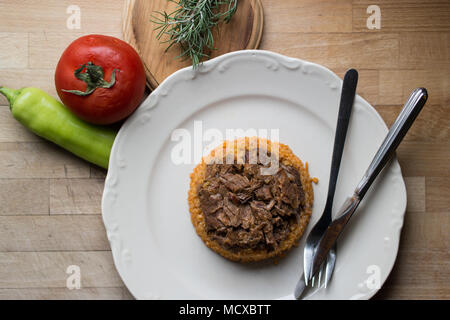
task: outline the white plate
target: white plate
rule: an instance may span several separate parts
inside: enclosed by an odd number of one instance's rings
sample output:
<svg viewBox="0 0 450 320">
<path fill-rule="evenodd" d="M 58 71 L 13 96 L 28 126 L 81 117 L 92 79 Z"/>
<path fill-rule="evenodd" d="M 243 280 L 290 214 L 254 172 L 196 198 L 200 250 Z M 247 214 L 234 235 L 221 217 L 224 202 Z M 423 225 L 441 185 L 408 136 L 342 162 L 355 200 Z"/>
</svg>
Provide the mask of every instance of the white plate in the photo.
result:
<svg viewBox="0 0 450 320">
<path fill-rule="evenodd" d="M 224 55 L 207 62 L 195 73 L 189 68 L 178 71 L 164 81 L 123 125 L 113 146 L 102 202 L 103 218 L 117 269 L 128 289 L 139 299 L 276 299 L 290 296 L 302 269 L 302 253 L 305 237 L 323 211 L 328 183 L 332 148 L 342 81 L 331 71 L 319 65 L 265 51 L 241 51 Z M 268 263 L 249 265 L 230 262 L 207 248 L 196 234 L 190 220 L 187 199 L 189 175 L 196 163 L 175 166 L 170 157 L 171 151 L 176 142 L 171 141 L 171 133 L 178 128 L 185 128 L 193 134 L 194 120 L 203 120 L 203 131 L 209 128 L 228 129 L 280 129 L 280 141 L 290 146 L 294 153 L 309 164 L 311 176 L 318 177 L 319 183 L 314 188 L 315 199 L 312 219 L 301 243 L 276 265 Z M 374 185 L 339 242 L 337 261 L 333 279 L 328 289 L 320 291 L 309 297 L 315 299 L 368 299 L 376 293 L 378 284 L 384 283 L 395 261 L 406 204 L 406 191 L 398 162 L 394 160 Z M 343 157 L 335 199 L 335 209 L 352 193 L 387 132 L 387 128 L 378 113 L 361 97 L 357 96 L 355 102 Z"/>
</svg>

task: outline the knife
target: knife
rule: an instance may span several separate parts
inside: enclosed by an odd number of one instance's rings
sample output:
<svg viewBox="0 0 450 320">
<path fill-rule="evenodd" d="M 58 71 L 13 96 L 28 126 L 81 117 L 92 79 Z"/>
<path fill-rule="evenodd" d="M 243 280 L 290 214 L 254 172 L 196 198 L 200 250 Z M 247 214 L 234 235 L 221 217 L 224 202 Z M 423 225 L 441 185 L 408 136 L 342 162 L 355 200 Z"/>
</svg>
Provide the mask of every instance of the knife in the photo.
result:
<svg viewBox="0 0 450 320">
<path fill-rule="evenodd" d="M 329 251 L 334 245 L 375 179 L 395 153 L 395 151 L 427 101 L 428 96 L 426 88 L 416 88 L 411 94 L 378 150 L 363 177 L 355 190 L 353 195 L 346 200 L 334 219 L 328 227 L 319 241 L 313 256 L 312 276 L 318 273 L 321 265 L 325 260 Z"/>
</svg>

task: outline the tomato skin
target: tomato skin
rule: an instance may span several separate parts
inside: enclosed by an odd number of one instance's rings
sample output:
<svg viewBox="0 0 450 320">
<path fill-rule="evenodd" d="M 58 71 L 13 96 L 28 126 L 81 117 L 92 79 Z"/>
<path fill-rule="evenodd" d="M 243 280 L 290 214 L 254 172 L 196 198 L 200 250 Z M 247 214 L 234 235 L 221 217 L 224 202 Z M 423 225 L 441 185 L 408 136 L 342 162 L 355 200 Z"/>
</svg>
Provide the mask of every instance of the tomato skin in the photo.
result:
<svg viewBox="0 0 450 320">
<path fill-rule="evenodd" d="M 56 68 L 55 77 L 55 85 L 61 101 L 75 114 L 82 119 L 90 123 L 103 125 L 115 123 L 129 116 L 138 106 L 142 100 L 145 90 L 146 80 L 144 66 L 139 56 L 133 48 L 125 42 L 113 37 L 101 35 L 88 35 L 79 38 L 70 44 L 63 53 Z M 74 70 L 89 62 L 102 67 L 104 71 L 104 79 L 109 82 L 114 69 L 119 70 L 115 72 L 116 83 L 110 88 L 98 88 L 88 96 L 80 96 L 73 93 L 66 92 L 62 90 L 78 90 L 84 92 L 87 86 L 85 82 L 75 77 Z"/>
</svg>

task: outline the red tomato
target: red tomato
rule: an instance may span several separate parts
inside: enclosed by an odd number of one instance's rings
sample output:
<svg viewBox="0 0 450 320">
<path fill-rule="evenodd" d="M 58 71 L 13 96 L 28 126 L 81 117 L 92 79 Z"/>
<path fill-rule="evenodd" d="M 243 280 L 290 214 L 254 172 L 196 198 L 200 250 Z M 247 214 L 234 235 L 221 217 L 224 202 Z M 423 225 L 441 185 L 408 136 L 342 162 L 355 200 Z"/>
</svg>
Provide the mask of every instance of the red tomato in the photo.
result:
<svg viewBox="0 0 450 320">
<path fill-rule="evenodd" d="M 85 121 L 96 124 L 110 124 L 126 118 L 139 106 L 144 94 L 146 81 L 144 67 L 139 56 L 133 48 L 125 42 L 113 37 L 101 35 L 87 35 L 76 40 L 69 45 L 61 56 L 55 72 L 55 83 L 58 94 L 63 103 L 74 113 Z"/>
</svg>

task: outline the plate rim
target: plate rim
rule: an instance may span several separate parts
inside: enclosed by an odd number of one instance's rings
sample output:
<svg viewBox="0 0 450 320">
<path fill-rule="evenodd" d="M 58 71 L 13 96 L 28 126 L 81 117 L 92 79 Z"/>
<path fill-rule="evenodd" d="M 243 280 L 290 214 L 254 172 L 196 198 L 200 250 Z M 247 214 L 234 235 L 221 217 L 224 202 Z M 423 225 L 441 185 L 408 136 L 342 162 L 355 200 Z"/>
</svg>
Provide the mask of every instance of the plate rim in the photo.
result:
<svg viewBox="0 0 450 320">
<path fill-rule="evenodd" d="M 265 50 L 240 50 L 225 54 L 207 61 L 201 64 L 196 71 L 191 67 L 183 68 L 175 72 L 168 77 L 155 89 L 151 93 L 141 104 L 137 109 L 122 125 L 114 141 L 111 151 L 109 162 L 109 166 L 105 180 L 101 203 L 102 217 L 113 258 L 113 262 L 116 269 L 124 284 L 136 299 L 140 299 L 126 283 L 126 277 L 122 268 L 121 260 L 126 259 L 127 249 L 123 249 L 118 237 L 117 226 L 109 220 L 108 205 L 108 195 L 112 195 L 114 200 L 117 196 L 113 190 L 117 182 L 117 177 L 115 173 L 120 169 L 121 158 L 118 159 L 117 152 L 119 141 L 126 136 L 125 132 L 130 124 L 154 107 L 150 101 L 159 95 L 164 96 L 168 94 L 169 88 L 166 88 L 174 81 L 180 78 L 184 81 L 195 79 L 197 73 L 205 74 L 220 66 L 222 62 L 233 59 L 240 56 L 266 56 L 281 64 L 288 69 L 293 69 L 302 68 L 305 66 L 319 70 L 341 84 L 342 80 L 338 75 L 323 65 Z M 393 258 L 383 266 L 386 271 L 385 276 L 382 276 L 380 288 L 369 291 L 357 299 L 371 299 L 383 286 L 392 271 L 397 259 L 407 203 L 407 195 L 405 181 L 397 157 L 393 157 L 392 164 L 398 167 L 404 201 L 398 211 L 402 213 L 397 217 L 401 218 L 401 223 L 393 232 L 393 245 L 390 254 L 393 254 Z M 383 127 L 386 133 L 388 132 L 387 126 L 378 111 L 364 98 L 357 94 L 355 100 L 360 99 L 369 109 Z"/>
</svg>

